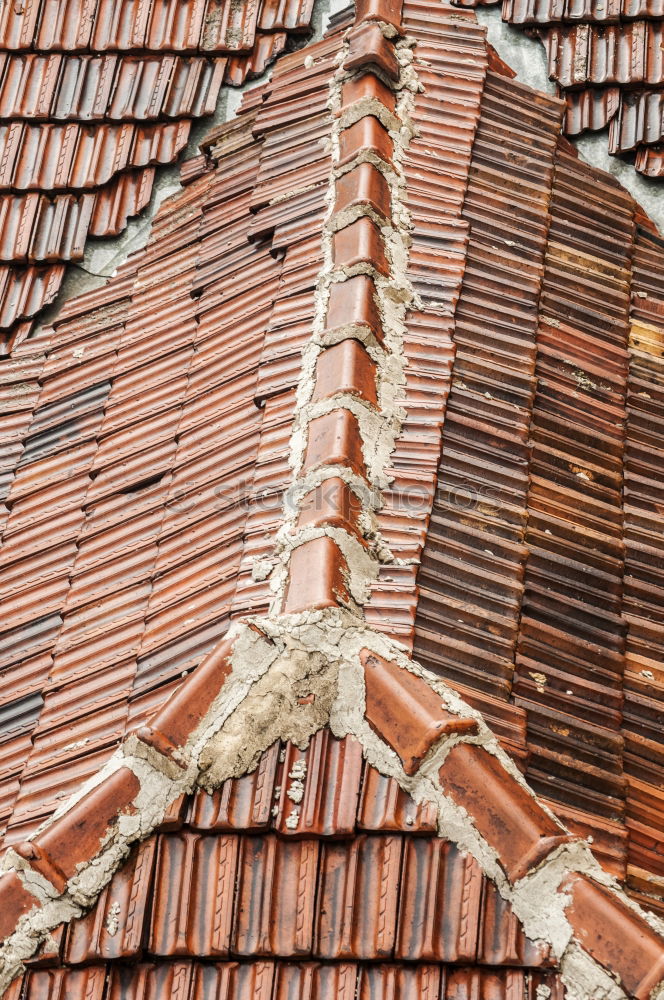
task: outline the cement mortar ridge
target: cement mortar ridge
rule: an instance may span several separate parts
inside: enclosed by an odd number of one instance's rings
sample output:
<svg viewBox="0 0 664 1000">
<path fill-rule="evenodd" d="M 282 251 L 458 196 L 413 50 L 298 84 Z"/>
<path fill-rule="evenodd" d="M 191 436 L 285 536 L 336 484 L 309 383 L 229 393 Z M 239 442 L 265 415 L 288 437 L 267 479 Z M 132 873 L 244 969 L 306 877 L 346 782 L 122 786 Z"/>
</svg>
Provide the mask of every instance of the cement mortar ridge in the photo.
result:
<svg viewBox="0 0 664 1000">
<path fill-rule="evenodd" d="M 3 945 L 0 989 L 4 990 L 26 960 L 58 925 L 79 915 L 94 902 L 135 843 L 149 835 L 158 826 L 172 801 L 200 786 L 213 790 L 229 777 L 238 777 L 254 769 L 262 753 L 277 741 L 287 739 L 304 749 L 316 732 L 328 725 L 338 738 L 350 736 L 358 740 L 366 759 L 382 773 L 391 776 L 418 803 L 433 802 L 438 816 L 439 834 L 470 853 L 510 903 L 529 938 L 546 942 L 560 960 L 563 979 L 573 1000 L 613 1000 L 625 995 L 611 976 L 578 945 L 565 915 L 568 896 L 558 891 L 562 880 L 574 871 L 584 872 L 611 888 L 637 913 L 639 909 L 598 865 L 585 841 L 576 840 L 553 851 L 532 873 L 510 886 L 494 850 L 477 831 L 472 817 L 448 798 L 436 775 L 449 750 L 460 743 L 472 743 L 495 755 L 512 779 L 528 787 L 477 711 L 467 707 L 457 694 L 410 659 L 399 644 L 372 629 L 361 617 L 341 608 L 290 615 L 259 617 L 232 625 L 232 670 L 220 694 L 188 742 L 182 757 L 186 767 L 174 778 L 171 764 L 155 753 L 153 761 L 126 741 L 103 770 L 81 789 L 76 801 L 120 767 L 129 767 L 141 781 L 134 813 L 122 815 L 95 858 L 82 866 L 61 895 L 11 850 L 5 858 L 4 870 L 14 870 L 43 905 L 20 919 L 16 931 Z M 407 776 L 395 752 L 371 729 L 364 716 L 364 676 L 359 655 L 364 648 L 427 680 L 448 711 L 477 720 L 479 732 L 476 736 L 443 736 L 414 776 Z M 314 694 L 313 703 L 300 704 L 299 697 Z"/>
<path fill-rule="evenodd" d="M 371 114 L 378 116 L 390 132 L 394 148 L 393 161 L 382 170 L 390 191 L 390 219 L 381 218 L 367 205 L 339 213 L 335 212 L 336 181 L 361 161 L 359 156 L 340 168 L 339 133 L 351 123 L 347 112 L 341 113 L 342 84 L 356 75 L 342 69 L 350 44 L 344 39 L 337 57 L 338 68 L 331 79 L 328 106 L 330 113 L 329 153 L 331 162 L 326 201 L 328 206 L 322 229 L 323 264 L 318 278 L 311 340 L 302 351 L 302 371 L 297 390 L 289 459 L 295 485 L 302 476 L 309 423 L 318 416 L 343 408 L 354 414 L 358 423 L 370 494 L 358 498 L 362 504 L 362 524 L 369 549 L 366 556 L 358 551 L 357 540 L 342 529 L 324 532 L 334 538 L 345 557 L 349 573 L 348 586 L 353 599 L 362 605 L 368 599 L 370 582 L 377 577 L 380 564 L 390 563 L 394 558 L 381 538 L 375 515 L 380 503 L 380 489 L 390 484 L 383 472 L 401 431 L 406 414 L 397 399 L 405 384 L 403 344 L 406 310 L 417 299 L 407 276 L 408 250 L 410 243 L 410 218 L 402 198 L 404 188 L 403 161 L 413 130 L 410 111 L 417 84 L 412 65 L 412 39 L 400 39 L 395 45 L 401 76 L 395 85 L 383 78 L 383 82 L 397 91 L 396 114 L 386 119 L 378 113 L 374 102 L 359 102 L 350 109 L 353 122 Z M 378 409 L 341 393 L 319 403 L 311 404 L 317 359 L 326 346 L 349 337 L 363 340 L 377 368 Z M 371 272 L 384 343 L 379 346 L 368 329 L 364 337 L 356 326 L 340 329 L 338 338 L 325 337 L 325 322 L 331 286 L 358 274 Z M 368 216 L 380 228 L 389 268 L 389 278 L 377 273 L 374 268 L 340 268 L 334 264 L 332 244 L 333 234 L 362 216 Z M 277 538 L 276 559 L 270 582 L 274 597 L 271 609 L 274 614 L 283 608 L 293 536 L 308 537 L 294 530 L 299 511 L 296 503 L 284 511 L 284 519 Z"/>
</svg>

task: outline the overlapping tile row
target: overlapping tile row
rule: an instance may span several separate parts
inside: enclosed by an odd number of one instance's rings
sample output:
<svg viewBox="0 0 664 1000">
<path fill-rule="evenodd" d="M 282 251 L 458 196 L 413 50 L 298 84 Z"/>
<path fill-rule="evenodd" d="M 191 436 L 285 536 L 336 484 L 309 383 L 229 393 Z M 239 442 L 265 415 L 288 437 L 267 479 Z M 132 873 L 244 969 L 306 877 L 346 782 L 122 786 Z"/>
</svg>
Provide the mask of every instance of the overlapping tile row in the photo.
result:
<svg viewBox="0 0 664 1000">
<path fill-rule="evenodd" d="M 16 690 L 15 701 L 44 692 L 44 704 L 32 728 L 8 726 L 2 772 L 6 790 L 2 819 L 11 826 L 8 841 L 22 840 L 78 783 L 101 767 L 128 728 L 135 728 L 222 637 L 230 619 L 244 545 L 245 523 L 252 510 L 255 466 L 263 422 L 270 431 L 270 414 L 257 408 L 257 375 L 282 265 L 267 241 L 249 238 L 257 217 L 249 209 L 258 172 L 260 143 L 252 133 L 256 115 L 250 111 L 216 135 L 212 157 L 222 165 L 193 181 L 157 217 L 148 247 L 130 260 L 108 286 L 67 304 L 53 330 L 18 347 L 4 372 L 3 440 L 5 499 L 2 559 L 3 592 L 10 617 L 1 639 L 3 679 Z"/>
<path fill-rule="evenodd" d="M 4 353 L 29 331 L 29 322 L 56 296 L 67 262 L 81 260 L 87 238 L 116 235 L 151 199 L 155 165 L 172 163 L 186 146 L 192 121 L 214 112 L 222 83 L 240 85 L 248 75 L 258 75 L 285 47 L 290 36 L 310 30 L 312 0 L 298 0 L 234 5 L 228 0 L 197 0 L 117 4 L 97 1 L 77 3 L 36 2 L 3 10 L 0 16 L 0 210 L 3 238 L 0 253 L 0 336 Z"/>
<path fill-rule="evenodd" d="M 540 39 L 546 51 L 549 77 L 557 82 L 560 94 L 567 102 L 565 132 L 573 137 L 589 130 L 601 130 L 609 125 L 609 151 L 614 154 L 635 153 L 634 163 L 637 170 L 647 176 L 658 178 L 664 176 L 664 162 L 661 149 L 664 133 L 661 86 L 664 82 L 664 61 L 662 57 L 662 39 L 664 35 L 664 8 L 659 0 L 611 0 L 601 3 L 572 0 L 502 0 L 502 18 L 508 23 L 525 29 Z M 454 0 L 461 8 L 491 3 L 495 0 Z"/>
<path fill-rule="evenodd" d="M 246 53 L 252 49 L 256 33 L 303 30 L 308 27 L 312 4 L 306 0 L 289 3 L 271 0 L 236 9 L 221 0 L 167 0 L 160 2 L 131 3 L 120 8 L 111 0 L 81 0 L 73 6 L 65 0 L 46 0 L 4 10 L 0 20 L 0 47 L 10 52 L 121 52 L 147 51 L 157 53 L 183 52 Z"/>
<path fill-rule="evenodd" d="M 590 168 L 561 146 L 558 151 L 550 209 L 551 216 L 537 334 L 537 386 L 532 415 L 526 563 L 514 695 L 517 704 L 526 708 L 531 760 L 526 774 L 537 792 L 616 824 L 623 818 L 625 786 L 622 758 L 621 708 L 624 659 L 622 501 L 627 346 L 634 216 L 633 201 L 614 180 Z M 588 206 L 587 191 L 593 191 L 592 205 Z"/>
<path fill-rule="evenodd" d="M 664 887 L 663 820 L 661 779 L 664 750 L 660 723 L 662 699 L 664 645 L 661 571 L 664 536 L 659 508 L 662 474 L 660 445 L 664 415 L 662 387 L 664 320 L 664 274 L 661 239 L 648 229 L 639 227 L 634 251 L 625 458 L 624 513 L 625 570 L 623 612 L 627 625 L 623 715 L 624 767 L 627 780 L 626 826 L 630 834 L 627 875 L 628 884 L 646 905 L 663 909 Z"/>
<path fill-rule="evenodd" d="M 211 996 L 226 1000 L 242 1000 L 249 996 L 262 1000 L 288 1000 L 294 996 L 307 1000 L 352 1000 L 356 996 L 364 1000 L 387 1000 L 395 995 L 404 1000 L 458 1000 L 469 996 L 490 1000 L 535 1000 L 538 987 L 546 988 L 554 1000 L 562 1000 L 564 992 L 560 979 L 550 974 L 525 972 L 521 970 L 492 970 L 429 966 L 413 969 L 403 966 L 361 966 L 351 963 L 341 964 L 270 962 L 212 964 L 181 961 L 165 964 L 144 963 L 136 967 L 124 966 L 111 967 L 110 981 L 104 992 L 106 966 L 95 966 L 73 971 L 35 971 L 27 984 L 25 1000 L 57 1000 L 63 987 L 74 1000 L 155 1000 L 165 996 L 178 1000 L 204 1000 Z M 17 1000 L 10 992 L 7 1000 Z"/>
<path fill-rule="evenodd" d="M 289 460 L 296 387 L 301 375 L 301 350 L 310 338 L 315 310 L 314 293 L 322 261 L 321 231 L 327 206 L 326 197 L 330 166 L 329 142 L 331 119 L 327 106 L 330 82 L 341 43 L 340 35 L 334 32 L 331 37 L 281 59 L 276 68 L 257 112 L 254 134 L 264 136 L 261 164 L 251 196 L 251 209 L 254 214 L 250 237 L 255 240 L 270 238 L 272 252 L 281 259 L 281 277 L 269 298 L 264 328 L 265 332 L 255 399 L 264 412 L 257 461 L 252 473 L 244 547 L 233 608 L 233 615 L 267 612 L 273 597 L 268 576 L 274 565 L 276 534 L 283 521 L 285 494 L 292 476 Z"/>
<path fill-rule="evenodd" d="M 507 0 L 503 8 L 503 15 L 512 23 L 522 25 L 545 25 L 563 23 L 577 24 L 581 22 L 598 25 L 612 25 L 642 19 L 655 22 L 664 16 L 664 6 L 660 0 L 610 0 L 605 4 L 574 0 Z"/>
<path fill-rule="evenodd" d="M 488 72 L 469 171 L 462 216 L 470 227 L 465 271 L 454 321 L 455 359 L 443 435 L 435 501 L 418 580 L 419 591 L 414 652 L 419 662 L 479 695 L 487 719 L 515 751 L 525 753 L 524 712 L 509 704 L 522 599 L 529 472 L 529 430 L 535 387 L 535 339 L 549 218 L 548 211 L 556 139 L 560 126 L 560 102 L 533 93 L 511 79 Z"/>
<path fill-rule="evenodd" d="M 275 744 L 262 757 L 256 770 L 240 779 L 229 780 L 211 795 L 202 791 L 183 801 L 163 830 L 136 847 L 87 915 L 71 923 L 58 938 L 57 950 L 38 956 L 26 976 L 26 997 L 76 996 L 81 982 L 91 989 L 90 977 L 109 977 L 107 997 L 162 996 L 150 992 L 176 974 L 202 980 L 194 989 L 231 988 L 217 995 L 235 997 L 234 989 L 277 980 L 275 997 L 299 984 L 298 996 L 354 996 L 359 976 L 360 996 L 387 996 L 397 983 L 402 997 L 460 998 L 469 984 L 487 983 L 491 995 L 534 997 L 535 985 L 549 985 L 558 997 L 559 983 L 548 947 L 527 939 L 510 907 L 481 872 L 477 861 L 437 835 L 431 808 L 419 807 L 395 785 L 363 761 L 361 746 L 351 737 L 339 741 L 322 729 L 303 753 L 290 744 Z M 290 821 L 299 801 L 297 823 Z"/>
<path fill-rule="evenodd" d="M 420 304 L 407 315 L 404 343 L 406 384 L 398 400 L 407 415 L 388 470 L 392 483 L 384 492 L 378 523 L 383 537 L 394 556 L 408 562 L 403 566 L 383 565 L 365 610 L 368 621 L 412 647 L 415 619 L 417 566 L 426 536 L 433 499 L 440 448 L 440 436 L 450 384 L 450 373 L 454 352 L 451 331 L 466 259 L 468 224 L 460 215 L 487 60 L 483 36 L 474 19 L 450 19 L 451 7 L 442 4 L 433 13 L 429 4 L 406 3 L 403 15 L 405 28 L 417 41 L 414 64 L 422 90 L 416 97 L 412 114 L 416 133 L 408 148 L 405 165 L 406 201 L 412 227 L 412 243 L 409 253 L 408 275 Z M 458 79 L 449 80 L 448 71 L 458 74 Z"/>
</svg>

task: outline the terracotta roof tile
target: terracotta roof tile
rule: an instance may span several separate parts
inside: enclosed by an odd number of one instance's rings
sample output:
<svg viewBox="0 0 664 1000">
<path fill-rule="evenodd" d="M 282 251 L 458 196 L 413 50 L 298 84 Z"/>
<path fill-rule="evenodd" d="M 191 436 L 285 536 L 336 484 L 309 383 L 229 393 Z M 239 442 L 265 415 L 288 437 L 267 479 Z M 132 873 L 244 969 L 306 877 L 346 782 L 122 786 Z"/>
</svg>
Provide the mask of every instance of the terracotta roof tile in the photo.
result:
<svg viewBox="0 0 664 1000">
<path fill-rule="evenodd" d="M 222 81 L 242 85 L 247 74 L 257 75 L 285 48 L 290 33 L 309 30 L 312 11 L 310 0 L 253 5 L 236 13 L 229 4 L 193 0 L 184 4 L 130 4 L 120 13 L 107 2 L 72 6 L 55 1 L 4 15 L 0 31 L 0 59 L 2 63 L 2 168 L 0 183 L 6 193 L 0 197 L 7 211 L 3 259 L 12 264 L 3 270 L 4 281 L 0 290 L 0 325 L 5 343 L 24 333 L 17 325 L 21 319 L 34 317 L 55 295 L 65 272 L 61 262 L 80 258 L 86 236 L 118 234 L 147 203 L 151 195 L 155 164 L 173 162 L 186 144 L 192 119 L 213 112 Z M 34 234 L 29 244 L 11 236 L 19 228 Z M 22 262 L 55 261 L 51 268 L 21 267 Z M 26 227 L 26 212 L 33 222 Z"/>
<path fill-rule="evenodd" d="M 546 49 L 549 75 L 558 85 L 559 93 L 567 102 L 565 127 L 568 134 L 577 135 L 588 130 L 600 130 L 609 125 L 609 149 L 613 154 L 636 150 L 635 167 L 643 173 L 653 177 L 662 176 L 662 158 L 658 147 L 663 137 L 658 113 L 660 97 L 657 88 L 662 79 L 662 63 L 659 44 L 662 14 L 661 5 L 620 0 L 612 0 L 606 4 L 576 5 L 565 0 L 535 5 L 528 0 L 506 0 L 502 12 L 505 21 L 535 33 Z M 474 0 L 459 0 L 460 6 L 475 6 Z"/>
<path fill-rule="evenodd" d="M 314 839 L 279 840 L 274 834 L 256 832 L 251 812 L 237 811 L 233 822 L 198 832 L 188 828 L 155 836 L 134 850 L 92 911 L 68 927 L 62 956 L 71 968 L 35 970 L 28 974 L 28 997 L 74 995 L 81 985 L 94 990 L 100 976 L 110 973 L 110 995 L 145 997 L 166 986 L 174 992 L 192 982 L 194 990 L 220 988 L 224 997 L 240 997 L 251 981 L 255 996 L 274 983 L 275 994 L 296 984 L 313 998 L 362 995 L 398 983 L 402 995 L 441 997 L 440 982 L 465 981 L 450 962 L 494 966 L 462 974 L 500 984 L 506 976 L 525 982 L 515 968 L 502 973 L 496 966 L 517 964 L 532 971 L 547 967 L 547 955 L 525 939 L 507 906 L 507 923 L 496 924 L 496 915 L 506 908 L 491 891 L 476 862 L 435 835 L 424 836 L 415 826 L 405 838 L 398 834 L 354 835 L 355 812 L 347 813 L 348 798 L 342 793 L 343 810 L 332 818 L 331 841 L 323 829 L 309 829 Z M 358 787 L 357 755 L 323 730 L 306 753 L 305 785 L 313 790 Z M 265 787 L 265 803 L 271 803 L 281 756 L 277 746 L 264 757 L 257 772 L 228 783 L 222 797 L 239 805 L 249 787 Z M 422 963 L 361 968 L 347 961 L 384 955 Z M 292 747 L 285 747 L 284 771 L 302 756 Z M 290 959 L 283 963 L 255 961 L 263 953 Z M 238 965 L 228 954 L 251 955 L 251 962 Z M 429 886 L 426 894 L 412 892 L 411 880 Z M 189 816 L 200 815 L 201 792 Z M 176 962 L 160 964 L 155 956 L 174 956 Z M 541 981 L 555 986 L 556 979 L 542 971 Z M 263 893 L 255 895 L 256 879 L 262 874 Z M 342 962 L 327 966 L 325 960 L 334 957 Z M 412 816 L 416 811 L 412 800 L 406 810 Z M 151 914 L 147 900 L 155 893 Z M 139 965 L 123 964 L 138 957 Z M 205 958 L 203 966 L 190 959 Z"/>
</svg>

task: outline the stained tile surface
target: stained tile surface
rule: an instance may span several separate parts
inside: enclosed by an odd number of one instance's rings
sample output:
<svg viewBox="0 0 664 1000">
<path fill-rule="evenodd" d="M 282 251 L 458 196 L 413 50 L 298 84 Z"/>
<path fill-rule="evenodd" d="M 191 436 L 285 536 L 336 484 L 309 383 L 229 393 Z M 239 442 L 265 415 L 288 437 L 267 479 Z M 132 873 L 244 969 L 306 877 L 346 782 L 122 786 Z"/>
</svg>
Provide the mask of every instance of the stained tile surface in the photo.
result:
<svg viewBox="0 0 664 1000">
<path fill-rule="evenodd" d="M 664 10 L 661 4 L 627 0 L 610 0 L 604 3 L 577 3 L 573 0 L 502 0 L 501 9 L 503 20 L 539 38 L 545 50 L 549 78 L 557 83 L 560 95 L 566 102 L 565 131 L 571 138 L 585 132 L 607 129 L 609 153 L 626 155 L 640 173 L 653 178 L 664 177 L 664 119 L 662 115 L 664 64 L 662 57 L 662 35 L 664 28 Z M 497 0 L 458 0 L 460 6 L 492 5 Z"/>
</svg>

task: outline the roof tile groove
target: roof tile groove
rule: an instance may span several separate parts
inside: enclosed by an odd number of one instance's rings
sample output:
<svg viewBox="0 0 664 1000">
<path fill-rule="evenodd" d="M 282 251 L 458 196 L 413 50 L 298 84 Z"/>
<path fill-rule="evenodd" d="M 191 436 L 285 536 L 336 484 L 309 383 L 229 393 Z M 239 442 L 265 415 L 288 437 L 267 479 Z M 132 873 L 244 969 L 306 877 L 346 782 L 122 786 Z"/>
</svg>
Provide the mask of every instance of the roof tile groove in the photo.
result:
<svg viewBox="0 0 664 1000">
<path fill-rule="evenodd" d="M 625 574 L 623 612 L 627 621 L 623 713 L 625 729 L 624 769 L 627 776 L 626 823 L 629 833 L 627 880 L 639 894 L 651 891 L 664 874 L 661 835 L 659 776 L 662 764 L 662 739 L 657 722 L 663 677 L 659 665 L 664 638 L 658 625 L 662 596 L 657 570 L 662 528 L 657 515 L 656 484 L 660 475 L 659 432 L 663 402 L 659 373 L 664 291 L 660 238 L 639 227 L 634 251 L 626 408 L 624 490 Z"/>
<path fill-rule="evenodd" d="M 562 180 L 562 154 L 553 184 L 549 241 L 541 299 L 542 320 L 538 334 L 538 390 L 533 405 L 530 507 L 524 601 L 514 691 L 528 713 L 529 741 L 534 748 L 530 776 L 535 787 L 551 786 L 550 773 L 566 779 L 558 794 L 571 805 L 594 810 L 613 819 L 620 815 L 625 782 L 621 774 L 620 704 L 611 693 L 621 685 L 624 626 L 621 616 L 622 558 L 614 540 L 614 523 L 621 518 L 623 440 L 630 243 L 621 259 L 615 260 L 616 242 L 610 234 L 632 227 L 632 207 L 617 202 L 600 221 L 585 217 Z M 578 162 L 563 161 L 567 178 L 578 177 L 577 186 L 599 183 L 595 173 Z M 566 610 L 565 637 L 557 635 L 553 616 L 563 601 Z M 567 790 L 567 782 L 585 789 L 579 796 Z M 596 359 L 602 357 L 602 380 L 596 379 Z M 555 484 L 544 493 L 543 482 Z M 602 671 L 602 685 L 594 688 Z"/>
<path fill-rule="evenodd" d="M 230 781 L 212 796 L 201 791 L 185 803 L 182 828 L 157 834 L 135 848 L 90 912 L 67 928 L 62 948 L 25 976 L 29 999 L 40 989 L 65 988 L 74 997 L 79 977 L 111 974 L 111 996 L 122 980 L 123 997 L 136 995 L 142 978 L 186 974 L 187 980 L 204 976 L 207 991 L 221 976 L 228 986 L 249 987 L 239 976 L 260 975 L 279 983 L 285 975 L 321 977 L 336 992 L 311 995 L 338 998 L 339 975 L 351 990 L 369 988 L 363 977 L 379 976 L 386 987 L 393 976 L 404 977 L 402 988 L 429 985 L 423 996 L 438 998 L 439 981 L 460 976 L 464 965 L 476 967 L 462 974 L 496 983 L 510 975 L 524 992 L 526 973 L 554 986 L 557 981 L 548 952 L 526 938 L 507 904 L 502 903 L 474 859 L 437 835 L 426 834 L 411 822 L 418 811 L 411 799 L 404 802 L 407 817 L 397 829 L 358 834 L 366 808 L 359 796 L 361 784 L 369 789 L 386 780 L 368 765 L 362 765 L 360 746 L 351 739 L 339 741 L 322 729 L 304 754 L 288 743 L 268 750 L 254 773 Z M 280 791 L 290 783 L 289 773 L 304 775 L 304 808 L 310 824 L 294 832 L 282 824 L 293 803 Z M 384 955 L 392 965 L 358 968 L 357 959 L 375 961 Z M 251 889 L 259 876 L 265 889 L 258 899 Z M 274 828 L 294 835 L 285 841 L 273 834 Z M 421 896 L 410 891 L 414 883 L 428 888 Z M 233 958 L 247 955 L 251 962 L 239 964 Z M 290 960 L 287 965 L 273 962 L 277 956 Z M 159 957 L 175 959 L 174 963 L 159 964 Z M 192 958 L 207 959 L 207 964 L 191 963 Z M 58 968 L 64 958 L 69 968 Z"/>
</svg>

